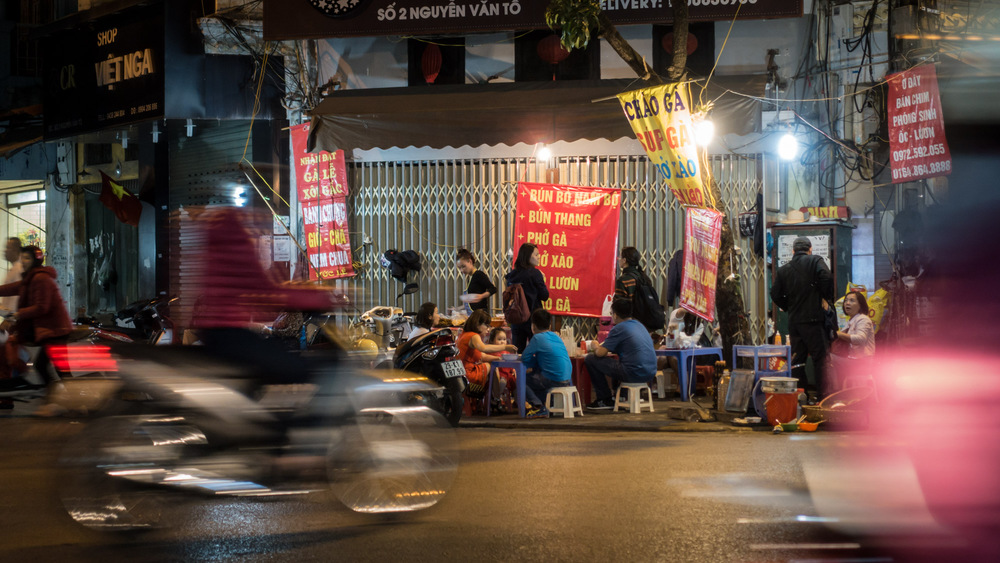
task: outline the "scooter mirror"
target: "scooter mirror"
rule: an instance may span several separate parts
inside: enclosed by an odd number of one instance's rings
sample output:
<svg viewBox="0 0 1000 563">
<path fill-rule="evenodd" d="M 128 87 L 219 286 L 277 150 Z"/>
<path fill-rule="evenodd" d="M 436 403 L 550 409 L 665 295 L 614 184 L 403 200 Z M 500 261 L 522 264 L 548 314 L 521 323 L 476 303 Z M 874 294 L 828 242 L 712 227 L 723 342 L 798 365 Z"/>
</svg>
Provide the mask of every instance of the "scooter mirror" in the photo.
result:
<svg viewBox="0 0 1000 563">
<path fill-rule="evenodd" d="M 418 284 L 414 283 L 407 283 L 404 287 L 402 294 L 400 294 L 400 297 L 404 295 L 409 295 L 418 292 L 420 288 Z"/>
</svg>

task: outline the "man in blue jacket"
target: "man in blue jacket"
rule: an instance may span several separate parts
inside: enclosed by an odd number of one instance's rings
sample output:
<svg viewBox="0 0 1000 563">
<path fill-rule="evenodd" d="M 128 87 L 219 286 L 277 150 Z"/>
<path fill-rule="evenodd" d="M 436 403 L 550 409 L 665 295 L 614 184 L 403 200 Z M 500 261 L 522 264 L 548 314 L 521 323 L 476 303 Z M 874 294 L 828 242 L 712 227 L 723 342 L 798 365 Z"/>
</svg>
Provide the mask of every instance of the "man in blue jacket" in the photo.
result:
<svg viewBox="0 0 1000 563">
<path fill-rule="evenodd" d="M 648 383 L 654 378 L 656 369 L 656 356 L 652 340 L 648 331 L 643 324 L 632 318 L 632 303 L 625 299 L 615 299 L 611 307 L 614 325 L 606 340 L 584 359 L 597 400 L 587 405 L 588 409 L 606 410 L 614 408 L 613 394 L 606 378 L 611 377 L 616 389 L 621 383 Z M 617 359 L 608 357 L 609 354 L 617 354 Z"/>
</svg>

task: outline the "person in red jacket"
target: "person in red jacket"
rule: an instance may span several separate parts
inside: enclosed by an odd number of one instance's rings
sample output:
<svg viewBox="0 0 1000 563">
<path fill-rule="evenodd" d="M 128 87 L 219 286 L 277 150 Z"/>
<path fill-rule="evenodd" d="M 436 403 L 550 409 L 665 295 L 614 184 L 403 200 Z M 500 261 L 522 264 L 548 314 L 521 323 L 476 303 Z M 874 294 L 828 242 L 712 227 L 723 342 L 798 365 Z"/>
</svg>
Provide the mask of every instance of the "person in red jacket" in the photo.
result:
<svg viewBox="0 0 1000 563">
<path fill-rule="evenodd" d="M 283 311 L 328 311 L 338 306 L 330 287 L 281 284 L 261 264 L 248 227 L 251 223 L 248 213 L 233 207 L 208 211 L 197 219 L 205 242 L 205 249 L 195 262 L 182 265 L 186 270 L 193 271 L 197 279 L 199 299 L 191 323 L 205 346 L 219 358 L 252 367 L 257 371 L 287 382 L 303 376 L 307 367 L 300 356 L 289 354 L 280 343 L 262 338 L 251 329 L 259 319 L 273 319 Z"/>
<path fill-rule="evenodd" d="M 12 340 L 19 344 L 33 344 L 40 347 L 34 366 L 36 370 L 46 383 L 51 383 L 55 380 L 49 370 L 50 362 L 46 348 L 53 343 L 65 342 L 73 327 L 55 280 L 57 276 L 56 271 L 50 267 L 43 266 L 44 254 L 40 248 L 33 245 L 22 247 L 20 259 L 24 272 L 21 280 L 0 286 L 0 296 L 18 296 L 17 311 L 8 317 L 0 326 L 0 330 L 12 331 Z M 16 354 L 7 353 L 7 360 L 17 362 Z M 14 345 L 9 341 L 8 346 Z"/>
</svg>

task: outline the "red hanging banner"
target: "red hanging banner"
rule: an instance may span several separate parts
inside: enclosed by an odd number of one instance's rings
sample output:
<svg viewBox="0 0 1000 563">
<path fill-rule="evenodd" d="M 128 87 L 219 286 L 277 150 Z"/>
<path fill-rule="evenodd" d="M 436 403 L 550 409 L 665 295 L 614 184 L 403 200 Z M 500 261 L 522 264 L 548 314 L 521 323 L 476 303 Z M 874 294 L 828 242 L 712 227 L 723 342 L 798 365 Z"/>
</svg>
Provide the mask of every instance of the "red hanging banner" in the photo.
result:
<svg viewBox="0 0 1000 563">
<path fill-rule="evenodd" d="M 898 183 L 951 174 L 952 163 L 945 133 L 941 102 L 934 64 L 925 64 L 888 76 L 889 89 L 888 98 L 888 128 L 891 152 L 890 156 L 892 183 Z"/>
<path fill-rule="evenodd" d="M 554 314 L 599 317 L 605 297 L 613 294 L 618 240 L 621 194 L 617 189 L 520 182 L 518 188 L 514 235 L 514 253 L 524 242 L 537 245 L 541 255 L 539 267 L 545 278 L 551 298 L 542 305 Z"/>
<path fill-rule="evenodd" d="M 307 246 L 308 259 L 311 264 L 309 279 L 335 279 L 354 275 L 348 231 L 346 198 L 347 194 L 346 169 L 343 151 L 312 153 L 305 152 L 310 123 L 291 127 L 293 158 L 298 188 L 298 195 Z"/>
<path fill-rule="evenodd" d="M 723 214 L 715 210 L 704 208 L 687 208 L 685 226 L 684 255 L 680 301 L 681 307 L 710 322 L 714 320 L 717 271 Z"/>
</svg>

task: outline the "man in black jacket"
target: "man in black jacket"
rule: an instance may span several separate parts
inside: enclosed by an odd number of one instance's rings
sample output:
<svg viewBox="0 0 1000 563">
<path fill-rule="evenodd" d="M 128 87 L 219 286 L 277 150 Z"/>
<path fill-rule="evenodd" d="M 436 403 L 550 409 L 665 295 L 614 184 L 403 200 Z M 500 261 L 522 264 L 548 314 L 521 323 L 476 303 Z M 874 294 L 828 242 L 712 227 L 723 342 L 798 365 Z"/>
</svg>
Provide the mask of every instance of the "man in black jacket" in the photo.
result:
<svg viewBox="0 0 1000 563">
<path fill-rule="evenodd" d="M 770 293 L 773 302 L 788 313 L 788 322 L 793 366 L 802 366 L 793 369 L 794 376 L 798 378 L 800 387 L 807 389 L 810 401 L 814 402 L 823 389 L 824 374 L 829 342 L 824 330 L 824 313 L 834 301 L 834 280 L 822 257 L 812 255 L 811 242 L 807 237 L 797 237 L 793 243 L 794 256 L 791 261 L 778 269 Z M 809 386 L 804 366 L 807 356 L 812 357 L 814 366 L 815 386 Z"/>
</svg>

